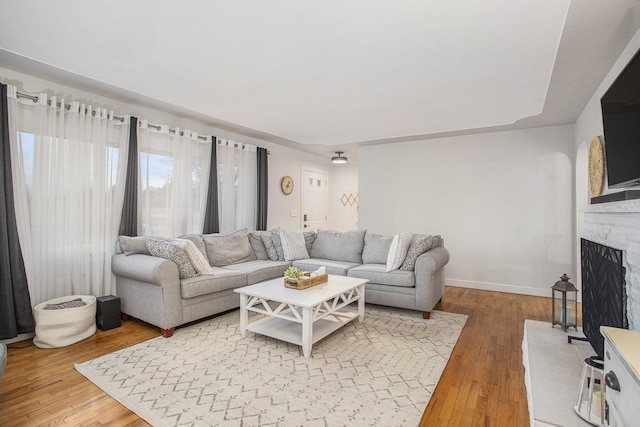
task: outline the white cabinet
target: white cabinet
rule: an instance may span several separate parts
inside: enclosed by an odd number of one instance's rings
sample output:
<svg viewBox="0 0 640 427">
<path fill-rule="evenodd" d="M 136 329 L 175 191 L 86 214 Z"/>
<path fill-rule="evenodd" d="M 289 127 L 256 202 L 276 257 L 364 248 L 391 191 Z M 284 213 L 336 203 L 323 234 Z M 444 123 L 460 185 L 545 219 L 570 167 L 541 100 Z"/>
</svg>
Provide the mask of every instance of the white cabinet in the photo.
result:
<svg viewBox="0 0 640 427">
<path fill-rule="evenodd" d="M 600 330 L 605 339 L 605 347 L 604 368 L 606 388 L 605 425 L 612 427 L 630 427 L 639 425 L 640 421 L 640 332 L 602 326 Z"/>
</svg>

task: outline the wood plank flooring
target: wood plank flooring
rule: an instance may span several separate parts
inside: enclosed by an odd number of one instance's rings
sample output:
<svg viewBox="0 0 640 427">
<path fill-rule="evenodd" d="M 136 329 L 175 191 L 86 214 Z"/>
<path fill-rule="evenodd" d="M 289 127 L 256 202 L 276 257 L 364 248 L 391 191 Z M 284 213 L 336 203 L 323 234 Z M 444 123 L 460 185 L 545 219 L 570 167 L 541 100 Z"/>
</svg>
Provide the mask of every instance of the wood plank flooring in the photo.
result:
<svg viewBox="0 0 640 427">
<path fill-rule="evenodd" d="M 421 421 L 420 426 L 525 426 L 529 425 L 521 349 L 524 319 L 549 320 L 552 300 L 547 298 L 447 287 L 442 301 L 436 308 L 444 311 L 467 314 L 469 318 Z M 120 328 L 107 331 L 99 331 L 92 337 L 66 348 L 44 350 L 36 347 L 29 341 L 9 346 L 7 366 L 0 385 L 0 426 L 76 425 L 81 426 L 115 425 L 120 426 L 145 426 L 149 425 L 75 371 L 74 365 L 160 335 L 157 328 L 134 319 L 124 322 Z"/>
</svg>

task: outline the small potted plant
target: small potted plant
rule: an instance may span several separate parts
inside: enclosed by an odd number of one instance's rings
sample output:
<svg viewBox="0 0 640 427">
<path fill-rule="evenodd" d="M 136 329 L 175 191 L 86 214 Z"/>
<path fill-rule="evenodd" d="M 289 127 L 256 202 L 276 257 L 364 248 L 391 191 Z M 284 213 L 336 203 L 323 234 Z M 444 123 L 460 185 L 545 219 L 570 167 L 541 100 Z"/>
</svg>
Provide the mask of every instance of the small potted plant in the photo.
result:
<svg viewBox="0 0 640 427">
<path fill-rule="evenodd" d="M 305 276 L 303 271 L 295 267 L 291 266 L 284 273 L 284 277 L 293 279 L 297 279 Z"/>
</svg>

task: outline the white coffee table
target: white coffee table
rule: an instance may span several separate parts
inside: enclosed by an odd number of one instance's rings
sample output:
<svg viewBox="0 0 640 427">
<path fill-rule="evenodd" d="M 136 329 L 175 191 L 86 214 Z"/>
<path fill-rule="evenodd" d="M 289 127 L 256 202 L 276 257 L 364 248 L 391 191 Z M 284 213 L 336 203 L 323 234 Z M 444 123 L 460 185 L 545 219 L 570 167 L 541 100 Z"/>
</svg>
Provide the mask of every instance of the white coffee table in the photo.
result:
<svg viewBox="0 0 640 427">
<path fill-rule="evenodd" d="M 369 280 L 335 275 L 329 275 L 328 282 L 305 290 L 300 290 L 285 288 L 283 278 L 279 278 L 257 284 L 235 289 L 240 295 L 240 329 L 243 338 L 247 330 L 301 346 L 305 359 L 310 357 L 312 345 L 357 317 L 360 322 L 364 316 L 364 300 L 365 284 Z M 265 314 L 267 316 L 248 324 L 248 311 Z M 357 310 L 348 306 L 357 301 Z"/>
</svg>

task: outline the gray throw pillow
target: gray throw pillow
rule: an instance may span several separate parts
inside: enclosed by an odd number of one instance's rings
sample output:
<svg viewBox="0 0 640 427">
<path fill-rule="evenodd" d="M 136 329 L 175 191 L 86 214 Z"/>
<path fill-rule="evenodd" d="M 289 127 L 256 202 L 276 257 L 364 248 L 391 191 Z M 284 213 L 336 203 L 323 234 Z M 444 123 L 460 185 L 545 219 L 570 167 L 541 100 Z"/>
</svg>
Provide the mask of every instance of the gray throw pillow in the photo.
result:
<svg viewBox="0 0 640 427">
<path fill-rule="evenodd" d="M 250 244 L 253 250 L 254 254 L 258 260 L 269 260 L 270 258 L 263 241 L 262 236 L 266 231 L 250 231 L 248 234 Z"/>
<path fill-rule="evenodd" d="M 357 263 L 362 263 L 362 253 L 364 245 L 364 237 L 367 230 L 356 230 L 343 232 L 324 230 L 319 230 L 317 234 L 310 253 L 311 258 L 324 259 Z"/>
<path fill-rule="evenodd" d="M 208 258 L 211 266 L 217 266 L 219 267 L 257 260 L 249 241 L 247 229 L 242 229 L 226 235 L 218 234 L 211 234 L 202 236 L 205 244 L 206 252 Z"/>
<path fill-rule="evenodd" d="M 198 275 L 185 252 L 178 244 L 167 241 L 152 239 L 147 239 L 147 247 L 151 255 L 154 256 L 170 260 L 176 263 L 178 267 L 180 280 L 181 279 L 194 277 Z"/>
<path fill-rule="evenodd" d="M 394 236 L 387 236 L 371 233 L 366 233 L 364 241 L 364 246 L 362 254 L 362 262 L 365 264 L 386 264 L 390 247 Z"/>
<path fill-rule="evenodd" d="M 146 246 L 146 243 L 148 238 L 143 236 L 139 236 L 133 237 L 121 235 L 118 239 L 122 252 L 126 255 L 137 254 L 141 254 L 150 255 L 150 254 Z"/>
<path fill-rule="evenodd" d="M 408 251 L 404 261 L 399 270 L 408 271 L 413 271 L 415 268 L 415 264 L 419 256 L 429 250 L 433 247 L 435 241 L 434 236 L 421 236 L 420 238 L 414 239 Z"/>
<path fill-rule="evenodd" d="M 303 233 L 305 240 L 305 245 L 308 253 L 311 253 L 311 249 L 314 242 L 316 238 L 316 232 L 314 231 L 304 231 Z"/>
</svg>

